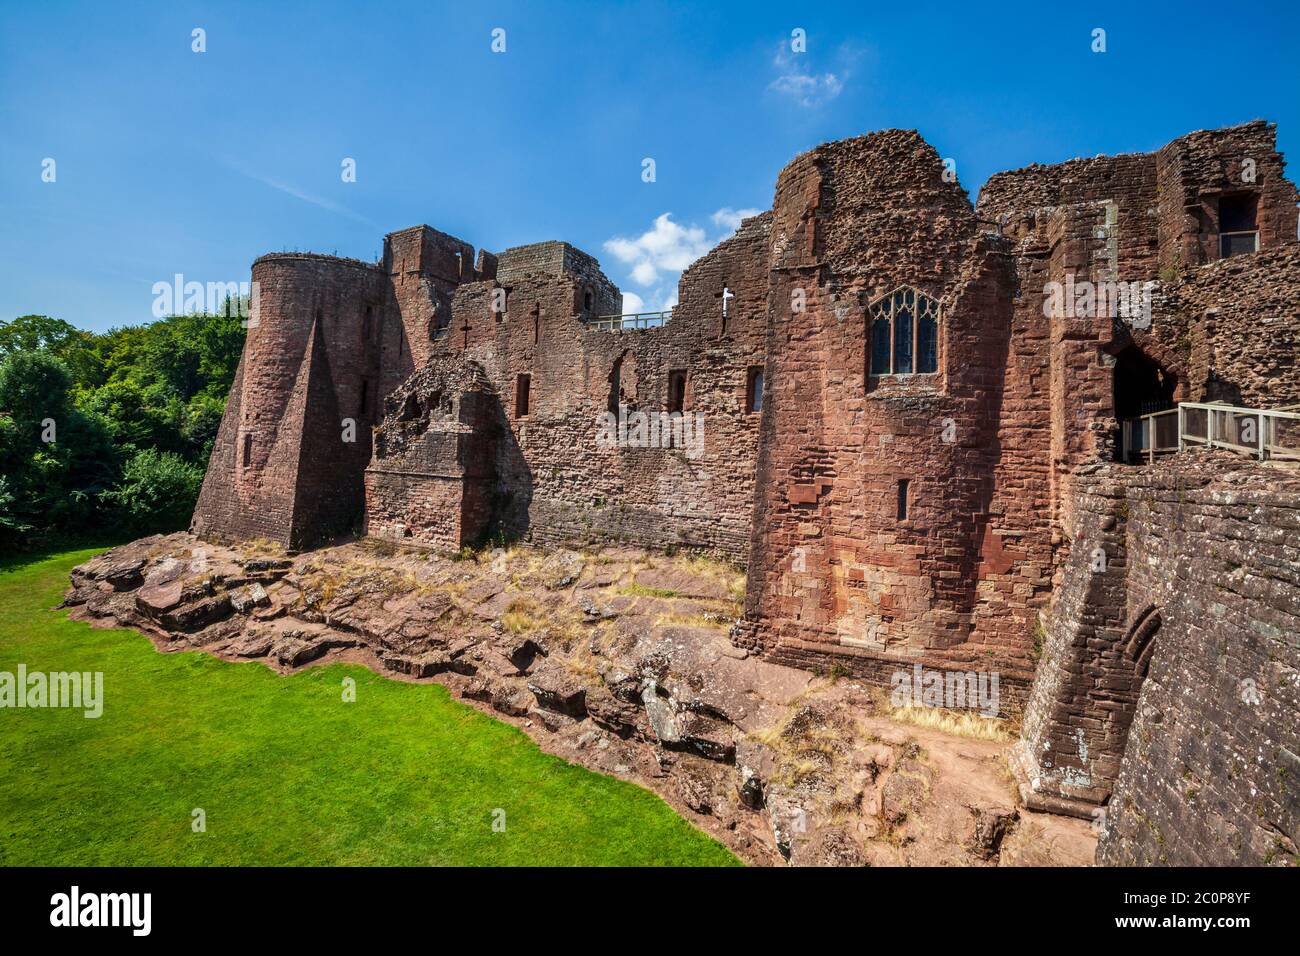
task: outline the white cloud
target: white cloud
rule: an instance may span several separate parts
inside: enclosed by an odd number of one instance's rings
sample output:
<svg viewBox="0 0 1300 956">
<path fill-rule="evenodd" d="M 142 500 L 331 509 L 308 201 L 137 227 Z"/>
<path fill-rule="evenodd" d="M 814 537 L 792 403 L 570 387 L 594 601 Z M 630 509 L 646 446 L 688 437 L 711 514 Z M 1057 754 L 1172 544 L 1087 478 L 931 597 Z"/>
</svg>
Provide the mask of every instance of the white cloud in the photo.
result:
<svg viewBox="0 0 1300 956">
<path fill-rule="evenodd" d="M 743 220 L 759 214 L 763 211 L 755 208 L 746 208 L 738 210 L 734 210 L 729 207 L 723 207 L 712 214 L 711 219 L 714 225 L 732 232 L 736 231 L 740 226 Z"/>
<path fill-rule="evenodd" d="M 645 311 L 648 302 L 656 310 L 671 310 L 678 302 L 677 283 L 682 271 L 735 231 L 742 220 L 763 211 L 755 208 L 735 209 L 724 207 L 711 214 L 710 220 L 721 232 L 711 237 L 702 227 L 693 224 L 683 225 L 673 221 L 668 211 L 655 218 L 650 228 L 635 238 L 616 237 L 606 241 L 602 247 L 627 269 L 627 277 L 641 289 L 640 293 L 624 292 L 623 312 Z"/>
<path fill-rule="evenodd" d="M 679 272 L 706 252 L 715 244 L 707 240 L 703 229 L 695 226 L 685 227 L 672 221 L 670 212 L 665 212 L 656 218 L 651 228 L 634 239 L 617 237 L 606 242 L 603 247 L 622 263 L 632 267 L 631 276 L 637 284 L 647 286 L 652 284 L 658 279 L 660 271 Z"/>
<path fill-rule="evenodd" d="M 794 54 L 783 41 L 773 62 L 780 74 L 768 85 L 770 90 L 790 98 L 798 105 L 805 108 L 818 107 L 836 98 L 842 91 L 848 75 L 848 70 L 842 70 L 838 73 L 828 72 L 818 74 L 810 71 L 805 64 L 808 54 Z"/>
</svg>

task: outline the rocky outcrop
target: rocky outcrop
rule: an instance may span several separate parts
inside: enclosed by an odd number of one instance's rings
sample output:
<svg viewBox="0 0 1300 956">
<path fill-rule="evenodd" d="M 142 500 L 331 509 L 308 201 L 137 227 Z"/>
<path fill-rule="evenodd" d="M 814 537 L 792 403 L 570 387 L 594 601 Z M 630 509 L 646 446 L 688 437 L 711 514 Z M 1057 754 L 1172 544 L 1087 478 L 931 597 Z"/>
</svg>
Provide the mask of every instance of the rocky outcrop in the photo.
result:
<svg viewBox="0 0 1300 956">
<path fill-rule="evenodd" d="M 739 573 L 725 566 L 702 566 L 628 549 L 610 549 L 598 555 L 500 550 L 457 561 L 365 542 L 293 556 L 212 546 L 187 535 L 149 538 L 112 550 L 75 569 L 65 604 L 86 620 L 137 627 L 166 649 L 193 647 L 229 660 L 259 660 L 281 673 L 333 660 L 361 663 L 398 680 L 438 680 L 463 699 L 523 728 L 546 749 L 597 770 L 646 785 L 750 862 L 831 865 L 937 862 L 993 866 L 1018 820 L 997 759 L 1001 744 L 953 738 L 892 722 L 880 695 L 855 682 L 829 680 L 751 657 L 729 644 L 726 631 L 740 610 L 732 597 Z M 984 760 L 973 768 L 945 756 L 952 747 L 982 750 Z M 1092 844 L 1075 840 L 1057 862 L 1085 862 Z"/>
</svg>

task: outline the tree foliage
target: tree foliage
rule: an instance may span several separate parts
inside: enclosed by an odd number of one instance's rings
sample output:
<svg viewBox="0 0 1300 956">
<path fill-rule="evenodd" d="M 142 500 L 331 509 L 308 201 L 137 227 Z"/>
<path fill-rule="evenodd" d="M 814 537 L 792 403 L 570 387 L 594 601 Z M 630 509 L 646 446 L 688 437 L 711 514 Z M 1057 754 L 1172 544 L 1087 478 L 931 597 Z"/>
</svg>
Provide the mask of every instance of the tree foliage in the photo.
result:
<svg viewBox="0 0 1300 956">
<path fill-rule="evenodd" d="M 193 314 L 168 317 L 146 325 L 121 327 L 100 334 L 80 330 L 65 321 L 41 315 L 26 315 L 0 324 L 0 541 L 8 545 L 30 543 L 48 534 L 82 534 L 94 531 L 143 532 L 181 529 L 188 523 L 242 349 L 244 330 L 238 317 Z"/>
</svg>

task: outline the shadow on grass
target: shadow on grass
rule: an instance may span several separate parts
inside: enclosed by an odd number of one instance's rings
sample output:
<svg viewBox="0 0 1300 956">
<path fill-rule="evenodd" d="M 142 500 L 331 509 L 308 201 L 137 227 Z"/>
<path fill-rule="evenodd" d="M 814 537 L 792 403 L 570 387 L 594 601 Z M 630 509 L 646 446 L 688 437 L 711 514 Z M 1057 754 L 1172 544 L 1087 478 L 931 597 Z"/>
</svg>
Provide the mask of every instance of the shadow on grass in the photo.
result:
<svg viewBox="0 0 1300 956">
<path fill-rule="evenodd" d="M 118 535 L 96 535 L 98 536 L 46 537 L 36 541 L 24 543 L 20 548 L 6 551 L 0 555 L 0 573 L 10 573 L 39 563 L 75 553 L 93 554 L 105 551 L 135 539 Z"/>
</svg>

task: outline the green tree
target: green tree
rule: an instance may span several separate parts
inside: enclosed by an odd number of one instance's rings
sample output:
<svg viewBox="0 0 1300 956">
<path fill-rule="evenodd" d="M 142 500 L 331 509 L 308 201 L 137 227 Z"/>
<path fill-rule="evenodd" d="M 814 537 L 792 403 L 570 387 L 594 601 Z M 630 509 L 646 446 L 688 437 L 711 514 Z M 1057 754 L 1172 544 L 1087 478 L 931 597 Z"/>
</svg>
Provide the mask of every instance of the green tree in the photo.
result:
<svg viewBox="0 0 1300 956">
<path fill-rule="evenodd" d="M 161 382 L 143 384 L 135 378 L 110 382 L 93 391 L 80 394 L 78 403 L 81 408 L 102 417 L 115 443 L 121 446 L 128 457 L 136 451 L 151 448 L 178 452 L 184 450 L 186 442 L 183 433 L 187 410 L 169 384 Z"/>
<path fill-rule="evenodd" d="M 29 527 L 36 530 L 94 525 L 96 499 L 117 478 L 119 457 L 101 417 L 80 411 L 71 400 L 71 376 L 61 361 L 44 350 L 12 353 L 0 363 L 0 467 L 11 501 L 5 506 L 6 528 Z"/>
<path fill-rule="evenodd" d="M 177 454 L 145 449 L 134 456 L 127 464 L 119 485 L 102 495 L 104 502 L 116 511 L 116 525 L 136 535 L 182 530 L 188 525 L 203 479 L 203 469 L 186 461 Z"/>
<path fill-rule="evenodd" d="M 246 335 L 240 317 L 233 315 L 175 315 L 144 325 L 119 327 L 98 335 L 47 316 L 31 315 L 0 323 L 0 539 L 34 540 L 49 532 L 177 530 L 186 526 L 215 439 Z"/>
<path fill-rule="evenodd" d="M 42 315 L 24 315 L 7 322 L 0 321 L 0 360 L 20 352 L 44 351 L 61 360 L 70 372 L 74 383 L 78 385 L 93 386 L 103 381 L 103 370 L 94 346 L 94 334 L 77 329 L 65 321 Z"/>
<path fill-rule="evenodd" d="M 210 456 L 224 411 L 226 401 L 224 397 L 216 398 L 206 392 L 202 392 L 192 398 L 186 407 L 186 419 L 184 431 L 188 459 L 205 467 Z"/>
</svg>

